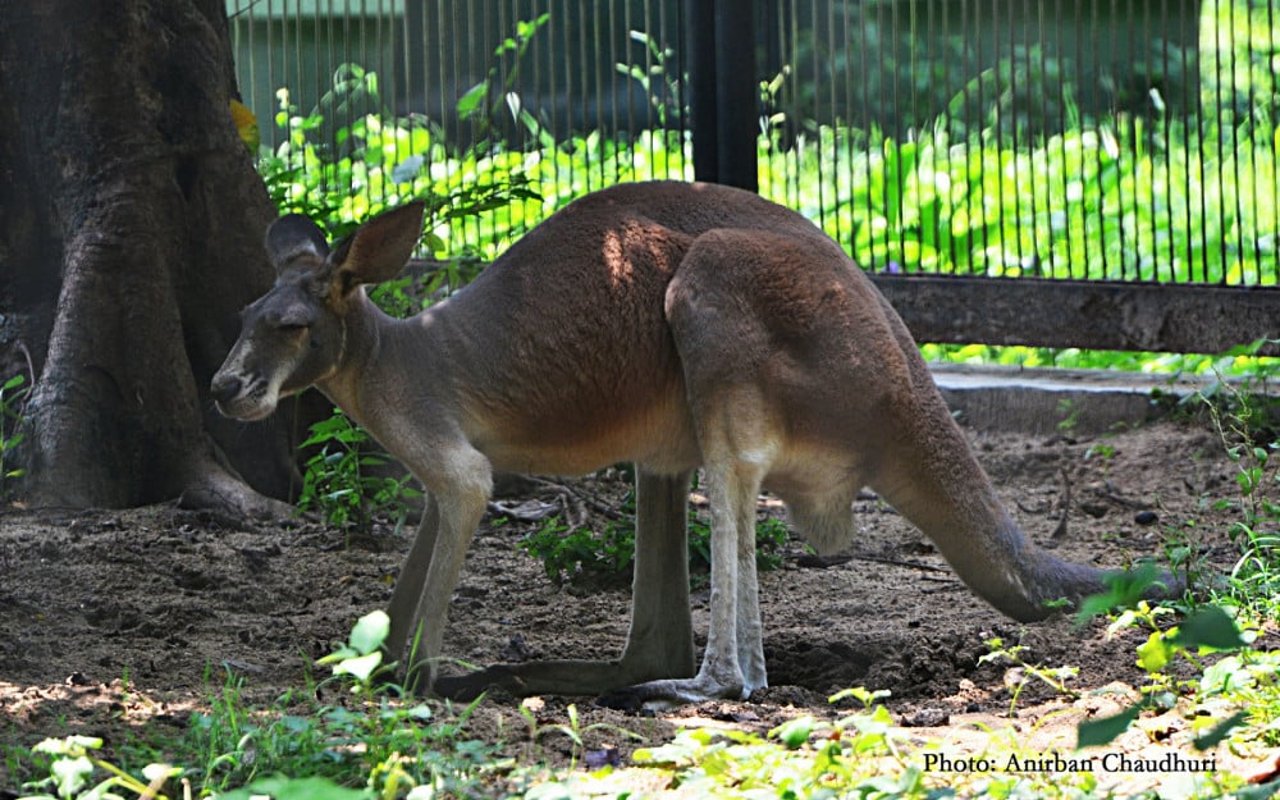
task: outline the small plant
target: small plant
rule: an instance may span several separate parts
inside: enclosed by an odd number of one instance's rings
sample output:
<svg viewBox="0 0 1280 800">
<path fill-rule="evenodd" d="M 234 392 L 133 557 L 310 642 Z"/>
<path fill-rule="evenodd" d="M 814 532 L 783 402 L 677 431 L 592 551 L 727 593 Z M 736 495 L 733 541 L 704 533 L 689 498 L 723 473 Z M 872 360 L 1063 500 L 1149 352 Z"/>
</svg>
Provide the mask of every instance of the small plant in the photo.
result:
<svg viewBox="0 0 1280 800">
<path fill-rule="evenodd" d="M 1137 648 L 1137 664 L 1148 674 L 1148 683 L 1141 688 L 1142 700 L 1129 708 L 1109 717 L 1083 722 L 1078 726 L 1078 747 L 1108 744 L 1125 731 L 1144 709 L 1152 708 L 1166 710 L 1173 708 L 1181 691 L 1195 692 L 1206 688 L 1212 691 L 1220 691 L 1229 686 L 1251 685 L 1261 675 L 1274 682 L 1275 658 L 1262 656 L 1266 664 L 1260 672 L 1248 664 L 1258 656 L 1246 650 L 1247 642 L 1233 619 L 1218 606 L 1205 605 L 1176 626 L 1161 628 L 1159 619 L 1173 613 L 1171 609 L 1139 601 L 1134 608 L 1126 610 L 1113 620 L 1108 629 L 1108 637 L 1125 628 L 1144 627 L 1151 630 L 1147 640 Z M 1195 740 L 1196 749 L 1205 750 L 1217 744 L 1246 719 L 1248 712 L 1240 711 L 1221 721 L 1201 720 L 1197 725 L 1204 733 Z M 1169 671 L 1170 664 L 1178 658 L 1189 662 L 1202 679 L 1178 682 Z M 1225 659 L 1212 667 L 1206 667 L 1200 657 L 1208 653 L 1241 651 L 1245 661 Z"/>
<path fill-rule="evenodd" d="M 0 384 L 0 500 L 6 496 L 10 482 L 21 477 L 24 473 L 23 469 L 13 466 L 14 452 L 24 439 L 23 433 L 19 430 L 22 420 L 22 404 L 29 391 L 29 387 L 25 385 L 26 378 L 21 374 L 15 374 Z"/>
<path fill-rule="evenodd" d="M 634 524 L 610 521 L 600 531 L 584 526 L 570 528 L 559 516 L 548 519 L 536 530 L 525 536 L 518 546 L 543 563 L 547 575 L 557 584 L 576 582 L 618 582 L 629 577 L 635 555 Z M 763 572 L 777 569 L 782 565 L 784 548 L 790 537 L 785 522 L 769 517 L 756 525 L 757 568 Z M 689 517 L 688 538 L 690 572 L 695 583 L 706 575 L 710 568 L 710 527 L 691 512 Z M 629 497 L 623 508 L 634 511 L 633 499 Z"/>
<path fill-rule="evenodd" d="M 986 663 L 1007 662 L 1013 664 L 1014 668 L 1007 671 L 1005 677 L 1006 685 L 1011 694 L 1008 716 L 1014 718 L 1018 701 L 1022 692 L 1033 678 L 1047 685 L 1059 694 L 1076 700 L 1080 694 L 1067 686 L 1066 682 L 1078 676 L 1079 667 L 1065 666 L 1053 668 L 1027 662 L 1022 656 L 1025 646 L 1021 645 L 1008 645 L 998 636 L 984 642 L 989 652 L 978 659 L 979 664 Z"/>
<path fill-rule="evenodd" d="M 614 523 L 606 524 L 600 532 L 587 527 L 570 528 L 559 516 L 546 519 L 538 529 L 525 536 L 519 543 L 520 548 L 543 563 L 547 576 L 558 585 L 591 578 L 615 579 L 626 578 L 634 559 L 634 533 L 625 526 Z"/>
<path fill-rule="evenodd" d="M 45 759 L 49 777 L 24 785 L 24 790 L 35 791 L 47 789 L 53 792 L 25 796 L 22 800 L 57 800 L 61 798 L 80 798 L 90 800 L 125 797 L 119 792 L 127 792 L 128 796 L 150 800 L 167 800 L 167 796 L 160 792 L 170 780 L 180 776 L 183 771 L 167 764 L 153 763 L 142 769 L 143 780 L 131 775 L 110 762 L 97 756 L 104 743 L 101 738 L 77 735 L 56 739 L 46 739 L 35 745 L 30 752 L 38 758 Z M 103 773 L 108 776 L 98 781 L 98 776 Z"/>
<path fill-rule="evenodd" d="M 586 746 L 584 737 L 591 732 L 600 730 L 610 732 L 635 741 L 643 741 L 644 737 L 634 732 L 612 724 L 600 722 L 583 725 L 576 704 L 570 704 L 566 710 L 568 722 L 544 725 L 538 720 L 537 712 L 542 705 L 541 698 L 527 698 L 519 705 L 519 712 L 528 727 L 528 734 L 530 741 L 536 744 L 548 735 L 557 734 L 566 737 L 571 743 L 571 769 L 576 765 Z"/>
<path fill-rule="evenodd" d="M 318 448 L 305 462 L 303 485 L 298 501 L 299 509 L 318 511 L 330 524 L 367 531 L 378 517 L 390 517 L 399 528 L 409 513 L 408 500 L 421 494 L 411 484 L 411 475 L 398 478 L 373 473 L 374 469 L 388 463 L 388 459 L 371 450 L 369 435 L 336 409 L 330 417 L 313 425 L 309 436 L 300 446 Z"/>
<path fill-rule="evenodd" d="M 1276 497 L 1280 484 L 1280 459 L 1274 456 L 1280 446 L 1280 438 L 1274 431 L 1273 401 L 1251 390 L 1251 381 L 1237 387 L 1219 376 L 1219 380 L 1196 398 L 1207 412 L 1227 456 L 1235 466 L 1241 517 L 1228 528 L 1228 535 L 1240 549 L 1241 554 L 1228 576 L 1233 601 L 1271 614 L 1280 603 L 1280 499 Z M 1267 339 L 1247 345 L 1244 352 L 1254 353 Z M 1234 501 L 1222 500 L 1216 504 L 1219 509 L 1237 506 Z M 1252 380 L 1264 380 L 1271 375 L 1265 368 Z"/>
<path fill-rule="evenodd" d="M 281 698 L 280 709 L 305 704 L 305 715 L 277 710 L 250 710 L 244 707 L 237 678 L 230 678 L 207 714 L 196 715 L 188 743 L 193 751 L 206 754 L 203 769 L 191 773 L 206 791 L 216 792 L 218 797 L 239 798 L 267 795 L 274 798 L 334 798 L 470 796 L 476 784 L 510 769 L 510 763 L 497 757 L 497 746 L 462 739 L 463 730 L 478 701 L 456 714 L 443 714 L 430 704 L 411 700 L 412 695 L 393 680 L 396 664 L 384 662 L 381 649 L 390 630 L 387 614 L 377 610 L 357 620 L 344 644 L 316 662 L 331 669 L 332 676 L 296 696 Z M 334 704 L 320 705 L 313 699 L 334 688 L 344 689 Z M 355 775 L 365 783 L 361 792 L 349 788 Z M 225 790 L 238 787 L 239 791 L 223 794 Z"/>
</svg>

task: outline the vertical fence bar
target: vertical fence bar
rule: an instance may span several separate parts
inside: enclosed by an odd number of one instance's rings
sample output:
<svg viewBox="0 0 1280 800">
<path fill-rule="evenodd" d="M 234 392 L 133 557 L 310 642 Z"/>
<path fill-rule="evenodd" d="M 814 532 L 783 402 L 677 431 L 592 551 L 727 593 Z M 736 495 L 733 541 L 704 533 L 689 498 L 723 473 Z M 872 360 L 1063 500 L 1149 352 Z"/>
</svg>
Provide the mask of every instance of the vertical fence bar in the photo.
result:
<svg viewBox="0 0 1280 800">
<path fill-rule="evenodd" d="M 719 124 L 717 119 L 715 41 L 715 5 L 707 0 L 694 0 L 685 4 L 686 69 L 689 77 L 688 86 L 691 117 L 694 176 L 697 181 L 715 181 L 720 172 L 717 133 Z"/>
<path fill-rule="evenodd" d="M 726 0 L 717 0 L 715 16 L 717 95 L 717 148 L 719 152 L 719 182 L 752 191 L 758 190 L 756 155 L 757 100 L 755 56 L 754 14 L 746 13 Z"/>
<path fill-rule="evenodd" d="M 862 165 L 863 178 L 868 188 L 864 193 L 866 200 L 866 213 L 864 225 L 867 229 L 869 264 L 863 265 L 874 272 L 883 269 L 876 246 L 876 210 L 870 189 L 873 179 L 872 129 L 873 121 L 869 82 L 863 79 L 860 83 L 860 116 L 864 123 L 864 129 L 860 138 L 863 144 Z M 859 37 L 859 51 L 865 55 L 863 63 L 871 69 L 878 69 L 880 62 L 873 57 L 870 42 L 867 3 L 860 3 Z"/>
<path fill-rule="evenodd" d="M 1280 283 L 1280 277 L 1277 273 L 1280 269 L 1280 164 L 1278 158 L 1280 149 L 1277 145 L 1276 131 L 1279 126 L 1276 117 L 1276 108 L 1272 103 L 1266 110 L 1266 128 L 1264 132 L 1269 148 L 1268 162 L 1272 173 L 1272 180 L 1270 185 L 1272 214 L 1271 231 L 1269 238 L 1270 271 L 1267 282 L 1271 286 Z M 1276 0 L 1270 0 L 1267 4 L 1267 53 L 1273 54 L 1277 52 L 1275 7 Z M 1277 77 L 1272 67 L 1268 90 L 1273 96 L 1277 90 Z M 1258 212 L 1261 219 L 1262 211 L 1261 207 Z"/>
<path fill-rule="evenodd" d="M 840 197 L 837 207 L 837 213 L 848 218 L 847 239 L 839 242 L 853 258 L 857 258 L 856 240 L 858 235 L 856 212 L 854 205 L 856 174 L 854 154 L 855 127 L 858 119 L 854 109 L 853 85 L 855 80 L 852 70 L 854 58 L 847 52 L 843 62 L 843 84 L 844 94 L 842 112 L 836 127 L 843 130 L 843 142 L 837 134 L 835 139 L 837 152 L 844 154 L 844 168 L 838 172 L 846 183 L 846 190 Z M 842 40 L 846 49 L 851 47 L 854 41 L 851 30 L 851 11 L 846 4 L 841 10 Z"/>
<path fill-rule="evenodd" d="M 1254 228 L 1257 207 L 1256 176 L 1252 130 L 1252 119 L 1256 105 L 1253 71 L 1255 61 L 1253 45 L 1254 12 L 1252 3 L 1246 2 L 1244 9 L 1245 18 L 1245 68 L 1247 77 L 1245 87 L 1247 107 L 1243 114 L 1235 113 L 1232 124 L 1233 146 L 1233 159 L 1236 181 L 1238 247 L 1242 259 L 1252 248 L 1253 264 L 1253 282 L 1255 286 L 1260 280 L 1260 253 Z M 1250 194 L 1246 197 L 1242 189 L 1241 174 L 1242 150 L 1247 150 L 1248 168 L 1247 172 Z M 1233 90 L 1233 110 L 1238 108 L 1238 90 Z M 1242 270 L 1241 283 L 1249 283 L 1248 270 Z M 1249 214 L 1245 215 L 1245 205 L 1252 198 L 1252 203 Z M 1233 87 L 1237 72 L 1233 68 Z M 1232 42 L 1236 41 L 1233 28 Z"/>
</svg>

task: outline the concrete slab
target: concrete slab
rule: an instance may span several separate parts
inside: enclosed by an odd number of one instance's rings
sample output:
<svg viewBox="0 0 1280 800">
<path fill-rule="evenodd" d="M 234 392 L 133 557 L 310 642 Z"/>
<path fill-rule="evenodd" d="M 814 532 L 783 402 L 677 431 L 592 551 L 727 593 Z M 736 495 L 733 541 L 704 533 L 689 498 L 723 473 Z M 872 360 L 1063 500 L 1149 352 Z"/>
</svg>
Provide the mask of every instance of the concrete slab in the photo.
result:
<svg viewBox="0 0 1280 800">
<path fill-rule="evenodd" d="M 1039 435 L 1069 432 L 1075 435 L 1096 435 L 1123 425 L 1137 425 L 1168 413 L 1179 400 L 1204 390 L 1218 380 L 1212 376 L 1168 376 L 1104 370 L 1076 370 L 945 364 L 929 365 L 941 392 L 963 425 L 979 430 L 1003 430 Z"/>
</svg>

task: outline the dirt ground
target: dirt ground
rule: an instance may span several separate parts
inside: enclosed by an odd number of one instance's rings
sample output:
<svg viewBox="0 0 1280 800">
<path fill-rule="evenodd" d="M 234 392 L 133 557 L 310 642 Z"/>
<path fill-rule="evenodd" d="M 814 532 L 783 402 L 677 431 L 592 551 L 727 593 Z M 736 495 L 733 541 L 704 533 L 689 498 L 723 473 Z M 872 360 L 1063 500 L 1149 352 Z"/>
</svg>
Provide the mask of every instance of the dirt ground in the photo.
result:
<svg viewBox="0 0 1280 800">
<path fill-rule="evenodd" d="M 267 700 L 303 683 L 310 659 L 327 653 L 358 616 L 385 604 L 408 541 L 386 529 L 355 537 L 310 522 L 288 521 L 252 527 L 167 505 L 127 511 L 73 512 L 9 510 L 0 520 L 0 743 L 29 745 L 48 735 L 85 731 L 117 743 L 138 725 L 179 730 L 232 670 L 244 679 L 246 696 Z M 1100 623 L 1078 631 L 1065 618 L 1027 626 L 1005 619 L 968 592 L 922 535 L 877 499 L 867 496 L 854 507 L 862 537 L 841 563 L 820 565 L 793 540 L 782 568 L 760 576 L 770 687 L 744 703 L 711 703 L 648 717 L 626 716 L 577 698 L 585 722 L 608 721 L 653 739 L 669 735 L 675 725 L 720 720 L 763 730 L 798 712 L 831 717 L 827 694 L 851 686 L 891 690 L 890 708 L 902 724 L 961 742 L 976 721 L 996 721 L 1009 705 L 1006 667 L 978 663 L 991 636 L 1024 645 L 1030 663 L 1079 666 L 1078 690 L 1143 682 L 1134 662 L 1135 633 L 1107 642 Z M 1181 531 L 1219 570 L 1233 561 L 1225 531 L 1234 514 L 1213 508 L 1213 500 L 1237 497 L 1234 470 L 1219 439 L 1200 423 L 1165 421 L 1092 439 L 994 434 L 973 435 L 974 448 L 1015 516 L 1035 540 L 1045 543 L 1060 520 L 1065 475 L 1072 488 L 1067 531 L 1056 541 L 1058 554 L 1086 563 L 1120 566 L 1135 557 L 1157 554 L 1170 531 Z M 535 525 L 487 522 L 475 541 L 454 600 L 445 653 L 475 664 L 545 657 L 608 657 L 618 652 L 627 631 L 629 591 L 555 586 L 517 544 Z M 500 723 L 514 749 L 522 748 L 516 698 L 491 697 L 474 723 L 476 736 L 493 736 Z M 1041 718 L 1064 703 L 1033 682 L 1021 697 L 1018 729 L 1050 734 Z M 570 482 L 579 497 L 618 498 L 625 489 L 615 478 Z M 547 697 L 539 715 L 549 722 L 563 717 L 567 700 Z M 694 592 L 695 624 L 705 635 L 707 591 Z M 1097 700 L 1077 703 L 1066 724 L 1099 710 Z M 10 789 L 0 763 L 0 799 Z M 556 758 L 556 744 L 548 739 L 543 757 Z"/>
</svg>

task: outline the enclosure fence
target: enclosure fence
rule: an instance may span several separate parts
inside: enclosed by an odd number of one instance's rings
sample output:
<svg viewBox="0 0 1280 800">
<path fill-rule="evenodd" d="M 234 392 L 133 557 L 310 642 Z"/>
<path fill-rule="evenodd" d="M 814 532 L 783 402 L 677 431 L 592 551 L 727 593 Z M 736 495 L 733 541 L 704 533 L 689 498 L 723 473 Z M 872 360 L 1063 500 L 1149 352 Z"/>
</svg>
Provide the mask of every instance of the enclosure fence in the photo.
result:
<svg viewBox="0 0 1280 800">
<path fill-rule="evenodd" d="M 353 217 L 411 195 L 488 197 L 481 213 L 451 216 L 448 201 L 438 203 L 433 247 L 493 257 L 523 231 L 574 197 L 619 181 L 695 177 L 695 163 L 714 158 L 715 139 L 700 141 L 696 62 L 709 46 L 732 57 L 714 81 L 748 86 L 744 115 L 710 120 L 747 136 L 754 181 L 763 195 L 799 210 L 824 228 L 902 304 L 965 302 L 943 313 L 973 317 L 979 302 L 1026 317 L 1026 303 L 1089 305 L 1132 317 L 1111 346 L 1195 349 L 1217 343 L 1213 335 L 1156 340 L 1142 326 L 1204 327 L 1277 316 L 1270 288 L 1277 284 L 1280 137 L 1276 128 L 1277 0 L 700 0 L 228 0 L 242 94 L 263 128 L 263 151 L 296 192 L 331 196 L 335 214 Z M 936 334 L 940 339 L 1018 341 L 1053 334 L 982 330 Z M 740 17 L 735 40 L 710 38 L 708 9 Z M 895 287 L 896 277 L 920 278 L 910 291 Z M 1197 294 L 1169 294 L 1168 287 L 1200 287 Z"/>
</svg>

